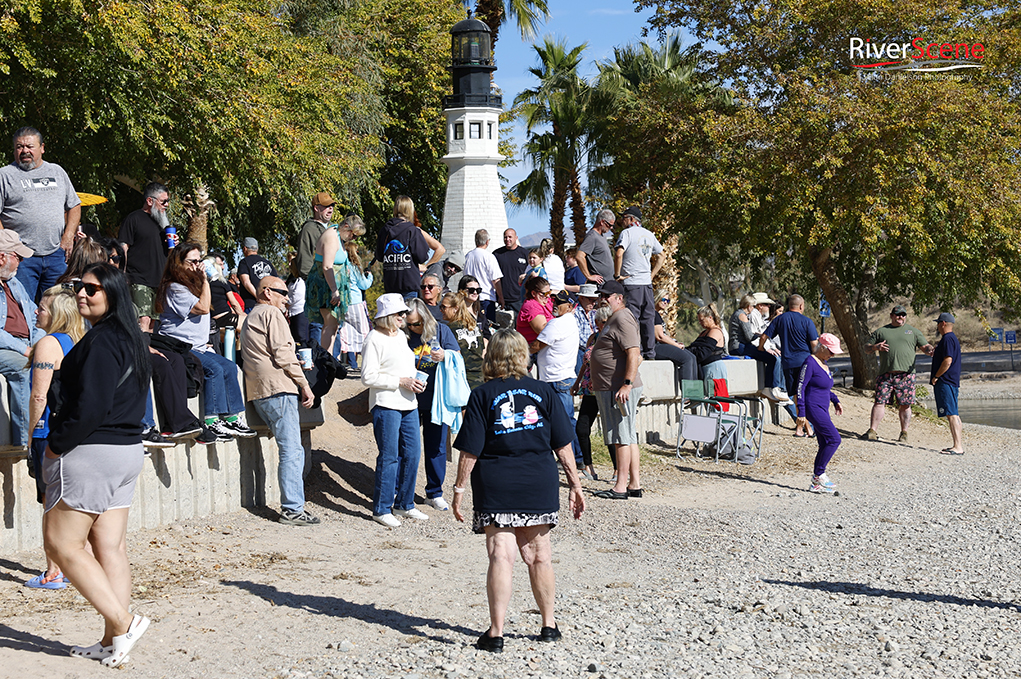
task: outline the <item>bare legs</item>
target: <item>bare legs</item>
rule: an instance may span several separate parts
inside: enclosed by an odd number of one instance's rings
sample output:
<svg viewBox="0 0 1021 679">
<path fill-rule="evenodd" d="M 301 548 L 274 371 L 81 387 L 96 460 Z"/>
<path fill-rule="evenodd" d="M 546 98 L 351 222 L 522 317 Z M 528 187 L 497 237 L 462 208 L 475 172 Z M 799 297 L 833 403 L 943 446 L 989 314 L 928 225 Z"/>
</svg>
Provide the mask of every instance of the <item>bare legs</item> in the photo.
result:
<svg viewBox="0 0 1021 679">
<path fill-rule="evenodd" d="M 878 427 L 885 415 L 886 408 L 885 404 L 878 403 L 873 405 L 870 421 L 870 428 L 874 431 L 878 432 Z M 910 405 L 900 405 L 898 413 L 902 432 L 906 432 L 909 426 L 912 414 Z"/>
<path fill-rule="evenodd" d="M 332 355 L 332 346 L 339 327 L 339 322 L 329 309 L 319 309 L 323 320 L 323 328 L 320 343 L 321 347 Z"/>
<path fill-rule="evenodd" d="M 512 590 L 512 574 L 517 550 L 528 568 L 531 588 L 542 618 L 542 627 L 554 627 L 555 578 L 552 566 L 549 525 L 519 528 L 499 528 L 492 526 L 486 527 L 486 542 L 489 559 L 489 567 L 487 575 L 487 591 L 490 613 L 490 637 L 503 637 L 503 626 Z"/>
<path fill-rule="evenodd" d="M 953 445 L 952 450 L 959 453 L 963 452 L 962 437 L 962 423 L 961 418 L 957 415 L 949 415 L 947 418 L 953 441 Z"/>
<path fill-rule="evenodd" d="M 126 633 L 133 619 L 128 609 L 130 601 L 131 578 L 126 549 L 127 508 L 110 510 L 98 516 L 76 511 L 61 501 L 47 513 L 44 527 L 44 541 L 47 557 L 55 562 L 78 590 L 105 619 L 105 628 L 102 644 L 108 647 L 112 642 L 112 638 Z M 91 543 L 95 557 L 86 550 L 86 541 Z"/>
<path fill-rule="evenodd" d="M 638 444 L 631 444 L 627 445 L 616 445 L 616 482 L 613 488 L 615 492 L 622 493 L 629 489 L 640 489 L 640 452 Z"/>
</svg>

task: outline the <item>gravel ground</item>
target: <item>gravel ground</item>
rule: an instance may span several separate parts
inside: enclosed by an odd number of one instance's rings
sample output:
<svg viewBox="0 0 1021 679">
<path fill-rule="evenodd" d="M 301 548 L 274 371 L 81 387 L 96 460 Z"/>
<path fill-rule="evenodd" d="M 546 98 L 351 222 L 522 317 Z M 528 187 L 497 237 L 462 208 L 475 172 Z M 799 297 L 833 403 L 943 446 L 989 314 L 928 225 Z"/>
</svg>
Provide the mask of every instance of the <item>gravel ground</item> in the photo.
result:
<svg viewBox="0 0 1021 679">
<path fill-rule="evenodd" d="M 790 438 L 790 430 L 770 428 L 762 461 L 749 468 L 651 450 L 644 461 L 645 498 L 616 502 L 592 498 L 581 521 L 566 519 L 553 531 L 558 621 L 565 638 L 555 645 L 535 642 L 540 623 L 522 563 L 517 568 L 503 655 L 479 653 L 471 645 L 488 624 L 484 541 L 448 514 L 426 509 L 432 520 L 387 530 L 368 520 L 374 449 L 364 418 L 358 419 L 358 385 L 349 381 L 335 387 L 339 416 L 314 434 L 316 471 L 310 481 L 310 508 L 324 520 L 317 528 L 292 528 L 273 523 L 273 511 L 242 512 L 129 535 L 136 608 L 154 621 L 121 673 L 141 677 L 403 678 L 520 677 L 1017 677 L 1021 672 L 1017 470 L 1021 455 L 1014 431 L 966 425 L 964 457 L 937 454 L 950 440 L 945 427 L 916 418 L 910 445 L 860 442 L 852 435 L 867 428 L 868 400 L 845 391 L 844 443 L 830 467 L 842 494 L 818 497 L 806 492 L 815 442 Z M 23 553 L 0 557 L 0 677 L 101 677 L 110 672 L 94 662 L 66 657 L 69 645 L 95 642 L 102 622 L 72 587 L 62 592 L 29 591 L 19 584 L 41 566 L 41 554 Z M 889 414 L 880 435 L 895 438 L 897 426 Z M 592 491 L 607 487 L 602 481 L 585 481 Z"/>
</svg>

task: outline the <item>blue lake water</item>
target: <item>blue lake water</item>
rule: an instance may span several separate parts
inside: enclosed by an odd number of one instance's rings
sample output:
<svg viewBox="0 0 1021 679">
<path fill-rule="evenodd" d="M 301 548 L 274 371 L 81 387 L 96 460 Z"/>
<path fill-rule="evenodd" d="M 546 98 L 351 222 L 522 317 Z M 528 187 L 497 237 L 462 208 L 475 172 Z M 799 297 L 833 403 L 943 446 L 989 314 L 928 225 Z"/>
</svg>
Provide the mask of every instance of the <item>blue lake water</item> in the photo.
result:
<svg viewBox="0 0 1021 679">
<path fill-rule="evenodd" d="M 962 422 L 1016 429 L 1021 429 L 1021 401 L 1014 399 L 970 399 L 959 401 L 958 406 Z M 935 401 L 925 401 L 924 405 L 935 412 Z"/>
</svg>

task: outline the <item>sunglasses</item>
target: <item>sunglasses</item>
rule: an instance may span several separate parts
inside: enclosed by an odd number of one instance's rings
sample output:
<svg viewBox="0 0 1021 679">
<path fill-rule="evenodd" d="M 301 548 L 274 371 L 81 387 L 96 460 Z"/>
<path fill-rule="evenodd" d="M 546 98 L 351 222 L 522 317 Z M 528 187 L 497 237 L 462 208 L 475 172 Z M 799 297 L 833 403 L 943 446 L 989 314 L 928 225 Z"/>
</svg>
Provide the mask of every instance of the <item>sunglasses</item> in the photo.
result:
<svg viewBox="0 0 1021 679">
<path fill-rule="evenodd" d="M 480 294 L 481 290 L 481 287 L 466 287 L 465 290 L 468 294 Z"/>
<path fill-rule="evenodd" d="M 85 283 L 79 280 L 72 282 L 72 287 L 76 295 L 84 289 L 88 297 L 92 297 L 96 295 L 97 292 L 104 289 L 102 285 L 91 283 Z"/>
<path fill-rule="evenodd" d="M 420 289 L 425 290 L 429 290 L 434 289 L 439 287 L 438 285 L 422 284 L 421 286 L 420 284 Z"/>
<path fill-rule="evenodd" d="M 18 261 L 21 262 L 24 260 L 24 257 L 19 254 L 15 252 L 8 252 L 4 253 L 0 253 L 9 256 L 13 255 L 13 256 L 17 257 Z"/>
<path fill-rule="evenodd" d="M 184 262 L 193 266 L 197 264 L 201 263 L 202 259 L 185 259 Z"/>
<path fill-rule="evenodd" d="M 666 303 L 670 303 L 670 298 L 666 297 L 662 298 L 661 297 L 660 301 Z"/>
<path fill-rule="evenodd" d="M 536 294 L 541 297 L 549 297 L 550 295 L 550 290 L 545 290 L 547 291 L 537 291 Z"/>
<path fill-rule="evenodd" d="M 266 288 L 268 289 L 279 294 L 283 296 L 288 296 L 288 291 L 289 290 L 271 287 L 270 288 Z"/>
<path fill-rule="evenodd" d="M 907 314 L 905 313 L 895 313 L 894 316 L 899 317 L 906 317 Z"/>
<path fill-rule="evenodd" d="M 411 328 L 418 327 L 422 327 L 424 322 L 420 321 L 414 323 L 410 322 L 406 323 L 407 327 Z"/>
</svg>

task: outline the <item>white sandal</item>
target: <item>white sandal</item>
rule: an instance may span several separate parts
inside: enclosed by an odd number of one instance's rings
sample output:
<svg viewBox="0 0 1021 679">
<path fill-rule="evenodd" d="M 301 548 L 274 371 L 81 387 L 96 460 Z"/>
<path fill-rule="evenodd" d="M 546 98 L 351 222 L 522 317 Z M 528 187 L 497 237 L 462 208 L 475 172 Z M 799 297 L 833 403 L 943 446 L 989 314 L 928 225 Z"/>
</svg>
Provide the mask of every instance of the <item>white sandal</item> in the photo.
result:
<svg viewBox="0 0 1021 679">
<path fill-rule="evenodd" d="M 127 660 L 129 652 L 149 627 L 150 619 L 135 614 L 127 632 L 123 635 L 113 637 L 111 654 L 102 660 L 104 667 L 115 668 Z"/>
<path fill-rule="evenodd" d="M 103 646 L 101 642 L 89 646 L 71 646 L 70 655 L 74 657 L 78 657 L 101 660 L 109 656 L 113 651 L 113 646 Z"/>
</svg>

